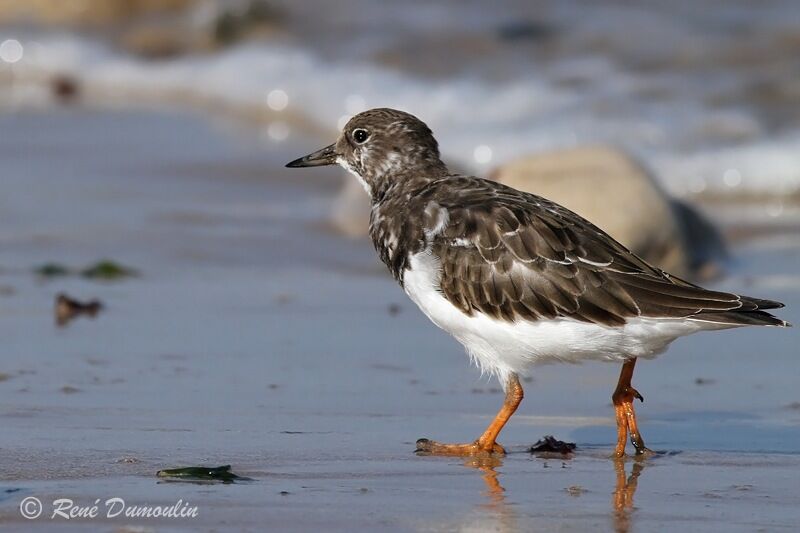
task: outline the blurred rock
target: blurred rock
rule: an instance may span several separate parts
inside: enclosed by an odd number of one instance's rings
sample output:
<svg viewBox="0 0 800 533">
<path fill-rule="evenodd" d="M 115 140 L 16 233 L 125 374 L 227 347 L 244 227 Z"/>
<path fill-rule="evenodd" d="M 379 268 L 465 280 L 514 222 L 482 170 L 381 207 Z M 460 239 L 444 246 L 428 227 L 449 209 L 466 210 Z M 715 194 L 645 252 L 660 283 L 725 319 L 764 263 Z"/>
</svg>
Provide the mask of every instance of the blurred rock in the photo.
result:
<svg viewBox="0 0 800 533">
<path fill-rule="evenodd" d="M 690 206 L 673 200 L 662 191 L 644 168 L 624 152 L 610 147 L 597 146 L 566 149 L 523 157 L 502 166 L 493 173 L 492 178 L 507 185 L 539 195 L 560 203 L 591 221 L 649 262 L 679 276 L 692 277 L 705 277 L 719 271 L 711 265 L 724 256 L 724 246 L 720 233 L 699 213 Z"/>
<path fill-rule="evenodd" d="M 715 278 L 720 272 L 719 261 L 725 257 L 725 245 L 720 233 L 706 218 L 689 205 L 670 198 L 657 185 L 645 169 L 625 153 L 610 147 L 581 147 L 527 156 L 502 166 L 493 173 L 491 178 L 516 188 L 549 198 L 577 212 L 606 231 L 646 260 L 676 275 L 696 279 Z M 334 204 L 331 217 L 333 227 L 343 234 L 354 238 L 368 234 L 369 204 L 362 187 L 348 175 L 342 189 Z"/>
<path fill-rule="evenodd" d="M 69 104 L 75 102 L 78 98 L 80 93 L 78 80 L 71 76 L 65 75 L 56 75 L 51 81 L 51 88 L 54 99 L 58 102 L 64 104 Z"/>
<path fill-rule="evenodd" d="M 132 18 L 156 14 L 181 12 L 194 4 L 199 0 L 1 0 L 0 5 L 0 23 L 27 23 L 51 25 L 90 26 L 96 27 L 129 22 Z"/>
</svg>

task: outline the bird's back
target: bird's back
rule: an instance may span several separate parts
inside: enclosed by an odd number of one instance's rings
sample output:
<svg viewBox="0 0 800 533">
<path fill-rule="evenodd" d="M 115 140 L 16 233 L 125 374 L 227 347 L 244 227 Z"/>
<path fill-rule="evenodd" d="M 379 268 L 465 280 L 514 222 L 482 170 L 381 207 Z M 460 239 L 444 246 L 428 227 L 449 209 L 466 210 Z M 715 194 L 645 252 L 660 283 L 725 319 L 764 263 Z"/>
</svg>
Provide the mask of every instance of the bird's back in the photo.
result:
<svg viewBox="0 0 800 533">
<path fill-rule="evenodd" d="M 716 326 L 763 325 L 783 326 L 788 324 L 763 310 L 783 307 L 779 302 L 708 290 L 675 277 L 645 262 L 603 231 L 572 211 L 546 199 L 488 180 L 469 176 L 451 175 L 430 182 L 413 190 L 399 190 L 384 204 L 373 208 L 371 234 L 383 260 L 401 283 L 410 257 L 423 251 L 434 255 L 440 266 L 439 290 L 448 301 L 466 315 L 480 313 L 499 320 L 532 322 L 545 319 L 566 318 L 613 327 L 638 317 L 697 320 Z"/>
</svg>

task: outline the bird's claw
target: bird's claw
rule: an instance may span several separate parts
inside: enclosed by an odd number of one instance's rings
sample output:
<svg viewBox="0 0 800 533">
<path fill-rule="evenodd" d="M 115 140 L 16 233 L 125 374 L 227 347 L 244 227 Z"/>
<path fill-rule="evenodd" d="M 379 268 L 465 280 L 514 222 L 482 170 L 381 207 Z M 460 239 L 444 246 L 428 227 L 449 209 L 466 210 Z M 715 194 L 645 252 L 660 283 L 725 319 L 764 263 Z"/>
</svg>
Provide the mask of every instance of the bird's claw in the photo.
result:
<svg viewBox="0 0 800 533">
<path fill-rule="evenodd" d="M 634 398 L 639 400 L 643 403 L 644 402 L 644 398 L 635 388 L 631 387 L 629 387 L 629 391 L 632 395 Z"/>
</svg>

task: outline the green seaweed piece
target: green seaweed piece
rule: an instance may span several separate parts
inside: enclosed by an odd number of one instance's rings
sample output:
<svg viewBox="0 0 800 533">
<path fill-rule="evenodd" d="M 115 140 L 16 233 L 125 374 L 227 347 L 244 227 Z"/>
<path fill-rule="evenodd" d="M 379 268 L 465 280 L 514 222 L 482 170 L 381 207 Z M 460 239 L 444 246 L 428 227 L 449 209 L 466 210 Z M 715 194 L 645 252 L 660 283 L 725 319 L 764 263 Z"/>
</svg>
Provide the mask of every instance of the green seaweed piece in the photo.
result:
<svg viewBox="0 0 800 533">
<path fill-rule="evenodd" d="M 243 477 L 230 472 L 231 465 L 225 465 L 223 466 L 213 467 L 203 466 L 185 467 L 170 469 L 159 470 L 156 475 L 159 477 L 176 478 L 187 480 L 214 481 L 221 481 L 224 483 L 231 483 L 235 481 L 241 481 L 250 480 L 250 478 Z"/>
<path fill-rule="evenodd" d="M 34 269 L 34 272 L 41 277 L 58 277 L 70 275 L 71 273 L 70 269 L 62 264 L 53 262 L 49 262 L 39 266 Z"/>
<path fill-rule="evenodd" d="M 111 260 L 102 260 L 84 269 L 80 272 L 81 276 L 89 279 L 108 280 L 116 280 L 128 277 L 132 277 L 138 275 L 135 270 L 119 264 Z"/>
</svg>

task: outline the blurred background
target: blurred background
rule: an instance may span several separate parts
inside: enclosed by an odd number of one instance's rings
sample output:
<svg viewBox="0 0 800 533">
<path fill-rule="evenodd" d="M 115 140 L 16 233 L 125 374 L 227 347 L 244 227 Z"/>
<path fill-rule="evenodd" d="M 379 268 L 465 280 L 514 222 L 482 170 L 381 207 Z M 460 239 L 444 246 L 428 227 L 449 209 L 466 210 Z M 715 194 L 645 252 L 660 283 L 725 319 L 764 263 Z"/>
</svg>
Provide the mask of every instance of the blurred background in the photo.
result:
<svg viewBox="0 0 800 533">
<path fill-rule="evenodd" d="M 504 2 L 489 11 L 479 2 L 372 2 L 364 0 L 284 2 L 277 0 L 3 0 L 0 4 L 3 107 L 6 111 L 63 103 L 126 106 L 148 103 L 192 109 L 203 114 L 223 113 L 250 123 L 265 143 L 298 143 L 312 130 L 331 138 L 349 116 L 371 107 L 388 106 L 409 110 L 427 121 L 439 138 L 445 157 L 457 168 L 486 174 L 513 159 L 550 150 L 608 145 L 640 159 L 670 195 L 710 204 L 739 203 L 733 218 L 788 219 L 795 215 L 799 189 L 800 8 L 793 0 L 763 2 L 632 2 L 628 1 Z"/>
<path fill-rule="evenodd" d="M 146 104 L 232 120 L 250 129 L 245 135 L 266 145 L 298 146 L 310 139 L 330 140 L 351 115 L 371 107 L 391 106 L 416 113 L 434 129 L 447 161 L 456 169 L 484 174 L 559 200 L 600 224 L 639 253 L 680 274 L 716 275 L 717 268 L 707 263 L 721 255 L 719 239 L 701 216 L 681 203 L 665 209 L 662 193 L 701 205 L 734 233 L 752 233 L 753 226 L 778 232 L 794 231 L 800 187 L 800 28 L 797 2 L 632 2 L 628 1 L 504 2 L 489 11 L 479 2 L 281 2 L 277 0 L 28 0 L 0 2 L 3 38 L 0 49 L 0 79 L 3 111 L 61 106 L 129 108 Z M 352 183 L 332 206 L 332 224 L 347 235 L 364 235 L 366 203 Z M 618 211 L 634 197 L 641 199 L 628 221 Z M 649 174 L 659 191 L 635 184 Z"/>
<path fill-rule="evenodd" d="M 501 402 L 501 390 L 469 367 L 460 346 L 426 322 L 380 265 L 366 236 L 369 205 L 359 185 L 338 168 L 286 171 L 284 163 L 332 142 L 350 116 L 376 106 L 409 110 L 431 126 L 451 169 L 482 175 L 554 199 L 581 213 L 650 261 L 687 278 L 719 288 L 787 302 L 780 317 L 799 322 L 800 292 L 800 3 L 794 0 L 556 1 L 480 1 L 96 0 L 0 0 L 0 398 L 6 479 L 46 491 L 94 494 L 110 478 L 133 499 L 148 497 L 152 482 L 124 478 L 198 461 L 229 463 L 256 478 L 277 474 L 280 486 L 238 504 L 255 517 L 279 487 L 302 495 L 310 483 L 326 497 L 281 511 L 305 524 L 349 525 L 334 506 L 366 484 L 378 492 L 353 508 L 383 510 L 363 525 L 408 524 L 409 516 L 450 529 L 460 520 L 428 504 L 437 498 L 480 504 L 483 482 L 471 472 L 460 473 L 466 486 L 456 499 L 448 481 L 393 476 L 392 472 L 443 473 L 448 466 L 404 462 L 417 436 L 457 441 L 470 437 Z M 637 370 L 638 388 L 650 399 L 641 417 L 651 447 L 708 453 L 800 453 L 797 333 L 749 328 L 680 341 L 666 358 Z M 527 387 L 531 401 L 503 441 L 520 447 L 549 431 L 586 447 L 611 445 L 615 437 L 608 402 L 618 368 L 591 366 L 536 370 Z M 648 528 L 662 530 L 666 503 L 657 496 L 692 487 L 704 495 L 715 474 L 695 472 L 683 455 L 667 468 L 688 467 L 679 490 L 665 474 L 650 493 L 643 473 L 638 504 L 659 509 Z M 577 464 L 571 482 L 596 485 L 583 499 L 585 514 L 570 515 L 579 530 L 606 511 L 615 473 Z M 529 461 L 508 469 L 506 499 L 527 505 L 513 520 L 528 526 L 542 504 L 570 503 L 512 490 L 530 483 L 517 475 L 539 466 Z M 759 512 L 759 500 L 740 494 L 737 506 L 719 510 L 718 518 L 735 525 Z M 781 471 L 753 471 L 741 460 L 741 478 L 763 477 L 765 490 L 780 491 Z M 235 521 L 245 518 L 213 494 L 193 494 Z M 758 516 L 762 527 L 797 523 L 781 512 Z M 415 492 L 414 479 L 444 490 L 431 499 Z M 702 516 L 715 512 L 687 499 L 679 512 Z M 84 485 L 37 482 L 44 479 L 88 479 Z M 0 496 L 0 520 L 16 517 Z"/>
</svg>

